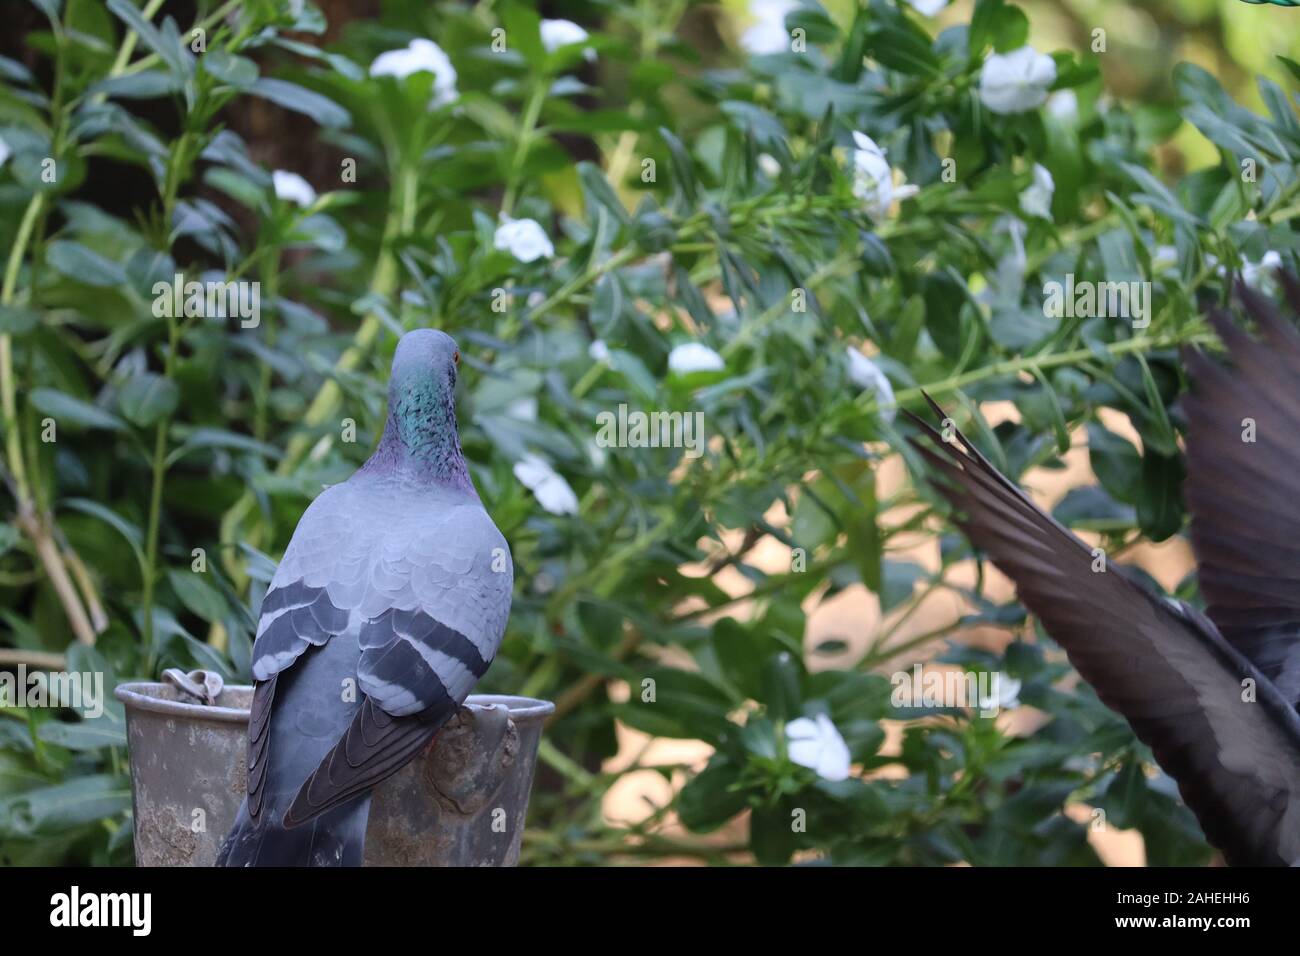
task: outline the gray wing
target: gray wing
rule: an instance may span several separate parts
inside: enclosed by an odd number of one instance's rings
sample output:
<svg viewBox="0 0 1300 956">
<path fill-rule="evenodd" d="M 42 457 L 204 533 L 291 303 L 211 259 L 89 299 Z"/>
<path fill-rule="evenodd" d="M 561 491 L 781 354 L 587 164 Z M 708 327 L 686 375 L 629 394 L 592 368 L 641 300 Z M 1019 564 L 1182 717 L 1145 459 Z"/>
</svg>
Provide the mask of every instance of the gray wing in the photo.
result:
<svg viewBox="0 0 1300 956">
<path fill-rule="evenodd" d="M 345 543 L 349 541 L 351 511 L 345 484 L 329 488 L 314 500 L 302 516 L 262 603 L 253 651 L 254 696 L 251 705 L 248 737 L 248 812 L 255 821 L 260 814 L 267 796 L 268 771 L 271 766 L 271 720 L 276 706 L 279 675 L 294 664 L 309 647 L 322 645 L 348 628 L 353 613 L 341 599 L 337 605 L 323 585 L 307 585 L 309 573 L 328 567 L 331 559 L 346 551 Z M 320 573 L 310 573 L 315 582 Z"/>
<path fill-rule="evenodd" d="M 346 732 L 303 784 L 285 816 L 286 826 L 296 826 L 368 790 L 401 768 L 423 748 L 463 702 L 491 662 L 503 636 L 512 596 L 512 567 L 505 540 L 476 501 L 439 514 L 434 521 L 408 529 L 390 527 L 384 537 L 371 586 L 360 596 L 358 683 L 365 696 Z"/>
<path fill-rule="evenodd" d="M 1194 379 L 1193 392 L 1182 400 L 1188 424 L 1187 438 L 1188 476 L 1183 487 L 1192 516 L 1191 535 L 1199 565 L 1199 585 L 1207 604 L 1207 612 L 1224 636 L 1261 668 L 1292 704 L 1300 702 L 1300 440 L 1300 338 L 1265 300 L 1243 287 L 1239 295 L 1258 324 L 1259 338 L 1251 338 L 1219 311 L 1212 316 L 1213 325 L 1230 349 L 1231 370 L 1190 349 L 1183 357 Z M 1300 303 L 1300 290 L 1289 276 L 1284 276 L 1293 303 Z"/>
<path fill-rule="evenodd" d="M 938 485 L 954 507 L 956 521 L 976 546 L 1016 583 L 1018 595 L 1067 653 L 1074 666 L 1108 706 L 1122 714 L 1179 786 L 1183 799 L 1197 817 L 1209 841 L 1234 864 L 1275 865 L 1300 862 L 1300 718 L 1268 678 L 1194 610 L 1150 595 L 1115 567 L 1095 574 L 1090 550 L 995 469 L 958 431 L 961 446 L 945 441 L 925 423 L 911 416 L 930 435 L 930 443 L 913 442 L 943 479 Z M 1243 681 L 1254 681 L 1255 698 L 1247 703 Z"/>
<path fill-rule="evenodd" d="M 352 797 L 400 769 L 456 710 L 495 656 L 508 618 L 513 581 L 510 555 L 504 539 L 476 500 L 435 502 L 378 496 L 347 483 L 323 494 L 303 518 L 268 592 L 254 650 L 254 673 L 273 699 L 275 678 L 310 646 L 355 627 L 359 646 L 357 682 L 364 696 L 346 732 L 302 785 L 284 820 L 294 826 Z M 255 724 L 250 729 L 250 787 L 267 761 L 255 762 Z M 254 716 L 260 713 L 255 693 Z"/>
</svg>

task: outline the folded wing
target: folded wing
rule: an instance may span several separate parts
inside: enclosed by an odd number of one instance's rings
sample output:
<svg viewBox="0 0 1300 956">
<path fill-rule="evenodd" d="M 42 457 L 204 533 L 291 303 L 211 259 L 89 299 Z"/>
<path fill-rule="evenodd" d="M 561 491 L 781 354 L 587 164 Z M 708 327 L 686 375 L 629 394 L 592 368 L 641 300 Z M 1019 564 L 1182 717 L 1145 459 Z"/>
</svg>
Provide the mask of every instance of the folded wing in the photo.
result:
<svg viewBox="0 0 1300 956">
<path fill-rule="evenodd" d="M 490 664 L 503 635 L 512 593 L 512 567 L 503 537 L 477 502 L 451 511 L 435 526 L 405 535 L 393 527 L 384 538 L 381 566 L 371 574 L 372 587 L 358 595 L 358 607 L 366 609 L 359 631 L 358 687 L 364 696 L 349 727 L 301 787 L 285 816 L 285 826 L 297 826 L 373 787 L 412 759 L 458 709 Z M 373 593 L 376 587 L 388 587 L 388 596 Z"/>
</svg>

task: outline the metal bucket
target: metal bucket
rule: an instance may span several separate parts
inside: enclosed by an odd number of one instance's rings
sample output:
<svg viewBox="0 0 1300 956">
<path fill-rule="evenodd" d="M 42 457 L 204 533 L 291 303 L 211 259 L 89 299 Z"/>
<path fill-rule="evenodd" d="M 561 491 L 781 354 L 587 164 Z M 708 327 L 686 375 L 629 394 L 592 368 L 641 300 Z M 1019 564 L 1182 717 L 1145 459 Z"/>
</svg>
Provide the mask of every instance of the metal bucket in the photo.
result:
<svg viewBox="0 0 1300 956">
<path fill-rule="evenodd" d="M 544 719 L 555 709 L 551 702 L 516 696 L 471 695 L 462 711 L 440 731 L 434 744 L 374 790 L 363 864 L 369 866 L 511 866 L 517 863 Z M 133 793 L 135 857 L 138 866 L 211 866 L 247 789 L 246 738 L 252 687 L 224 687 L 210 705 L 187 702 L 187 695 L 168 683 L 135 682 L 118 685 L 114 694 L 125 706 Z"/>
</svg>

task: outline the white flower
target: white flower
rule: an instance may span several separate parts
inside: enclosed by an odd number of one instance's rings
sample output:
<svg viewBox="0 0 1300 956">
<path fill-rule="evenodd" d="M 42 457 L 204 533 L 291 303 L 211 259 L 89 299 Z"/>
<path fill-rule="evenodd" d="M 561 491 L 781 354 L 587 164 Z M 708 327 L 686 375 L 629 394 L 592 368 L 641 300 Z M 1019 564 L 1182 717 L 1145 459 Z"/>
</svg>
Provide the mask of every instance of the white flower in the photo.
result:
<svg viewBox="0 0 1300 956">
<path fill-rule="evenodd" d="M 530 453 L 524 455 L 512 468 L 517 479 L 532 491 L 540 505 L 548 512 L 559 515 L 572 515 L 578 512 L 578 500 L 573 490 L 564 478 L 554 471 L 546 461 Z"/>
<path fill-rule="evenodd" d="M 758 156 L 758 165 L 760 170 L 770 179 L 777 179 L 781 176 L 782 168 L 778 160 L 768 153 L 763 153 Z"/>
<path fill-rule="evenodd" d="M 1177 271 L 1179 263 L 1177 247 L 1170 245 L 1158 245 L 1154 251 L 1151 261 L 1151 266 L 1153 274 L 1163 274 Z"/>
<path fill-rule="evenodd" d="M 1019 680 L 1001 672 L 995 672 L 990 675 L 991 683 L 991 693 L 979 701 L 981 711 L 992 711 L 1000 709 L 1008 709 L 1021 706 L 1018 695 L 1023 683 Z"/>
<path fill-rule="evenodd" d="M 504 410 L 506 415 L 515 419 L 528 422 L 536 422 L 538 414 L 538 399 L 534 396 L 524 396 L 510 402 Z"/>
<path fill-rule="evenodd" d="M 853 194 L 865 203 L 869 215 L 876 219 L 887 216 L 895 203 L 915 195 L 918 191 L 917 186 L 902 184 L 903 175 L 891 168 L 883 149 L 864 133 L 854 131 L 853 137 L 856 147 L 852 154 L 853 168 Z M 900 182 L 895 183 L 896 174 Z"/>
<path fill-rule="evenodd" d="M 6 142 L 0 137 L 0 167 L 2 167 L 12 155 L 12 150 Z"/>
<path fill-rule="evenodd" d="M 813 770 L 825 780 L 836 782 L 846 780 L 850 773 L 850 754 L 847 744 L 831 720 L 825 714 L 818 714 L 815 720 L 801 717 L 786 724 L 787 747 L 790 759 L 795 763 Z"/>
<path fill-rule="evenodd" d="M 907 0 L 908 3 L 921 14 L 928 17 L 933 17 L 948 4 L 948 0 Z"/>
<path fill-rule="evenodd" d="M 673 347 L 668 359 L 668 366 L 671 372 L 678 374 L 687 374 L 700 371 L 719 371 L 725 368 L 725 361 L 716 351 L 698 342 L 691 342 Z"/>
<path fill-rule="evenodd" d="M 1019 194 L 1020 209 L 1027 215 L 1051 220 L 1051 205 L 1054 193 L 1054 181 L 1050 171 L 1037 162 L 1033 168 L 1033 177 L 1031 185 Z"/>
<path fill-rule="evenodd" d="M 749 13 L 758 21 L 743 32 L 740 40 L 741 46 L 752 55 L 763 55 L 787 52 L 790 48 L 791 37 L 785 26 L 785 16 L 799 6 L 791 0 L 750 0 Z"/>
<path fill-rule="evenodd" d="M 980 76 L 980 97 L 986 107 L 994 113 L 1005 114 L 1023 112 L 1035 109 L 1045 103 L 1048 89 L 1056 78 L 1056 68 L 1053 59 L 1026 46 L 1006 54 L 991 54 L 983 64 Z"/>
<path fill-rule="evenodd" d="M 896 413 L 895 397 L 890 381 L 874 362 L 854 347 L 847 348 L 847 371 L 850 382 L 862 389 L 870 390 L 874 393 L 879 414 L 887 421 L 892 421 Z"/>
<path fill-rule="evenodd" d="M 1078 116 L 1078 99 L 1076 93 L 1071 89 L 1057 90 L 1049 96 L 1046 102 L 1046 111 L 1053 117 L 1063 122 L 1070 123 L 1074 122 Z"/>
<path fill-rule="evenodd" d="M 534 219 L 508 220 L 496 228 L 494 239 L 494 248 L 507 251 L 521 262 L 530 263 L 540 258 L 551 258 L 554 254 L 554 247 L 544 230 Z"/>
<path fill-rule="evenodd" d="M 606 343 L 602 340 L 596 339 L 589 345 L 588 354 L 591 359 L 596 362 L 605 364 L 609 364 L 611 358 L 609 349 Z"/>
<path fill-rule="evenodd" d="M 1276 288 L 1275 271 L 1282 266 L 1282 260 L 1280 254 L 1274 250 L 1268 250 L 1258 262 L 1245 261 L 1242 266 L 1241 279 L 1249 287 L 1268 294 L 1272 294 Z"/>
<path fill-rule="evenodd" d="M 434 96 L 430 106 L 438 106 L 456 99 L 457 73 L 448 56 L 436 43 L 427 39 L 413 39 L 406 48 L 388 51 L 381 54 L 371 63 L 370 76 L 391 76 L 400 80 L 418 72 L 428 72 L 434 74 Z"/>
<path fill-rule="evenodd" d="M 588 32 L 578 24 L 564 19 L 542 19 L 540 25 L 540 39 L 547 52 L 553 52 L 559 48 L 585 42 L 589 36 Z M 595 50 L 588 48 L 584 50 L 584 57 L 589 60 L 594 60 L 596 55 Z"/>
<path fill-rule="evenodd" d="M 313 187 L 301 176 L 293 172 L 282 170 L 274 170 L 272 176 L 274 192 L 277 198 L 305 207 L 311 206 L 317 200 L 317 194 Z"/>
</svg>

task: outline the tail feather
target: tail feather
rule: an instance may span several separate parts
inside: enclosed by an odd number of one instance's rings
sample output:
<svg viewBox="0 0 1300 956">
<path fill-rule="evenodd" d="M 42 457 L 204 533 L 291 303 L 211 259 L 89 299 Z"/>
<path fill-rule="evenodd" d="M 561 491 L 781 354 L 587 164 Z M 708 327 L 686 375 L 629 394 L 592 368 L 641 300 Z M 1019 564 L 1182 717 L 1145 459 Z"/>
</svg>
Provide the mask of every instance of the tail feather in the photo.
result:
<svg viewBox="0 0 1300 956">
<path fill-rule="evenodd" d="M 366 792 L 321 814 L 308 822 L 290 828 L 283 825 L 281 813 L 265 807 L 256 820 L 249 817 L 246 800 L 241 806 L 234 826 L 221 847 L 216 862 L 218 867 L 312 867 L 361 866 L 364 849 L 364 839 L 370 807 L 370 793 Z"/>
</svg>

